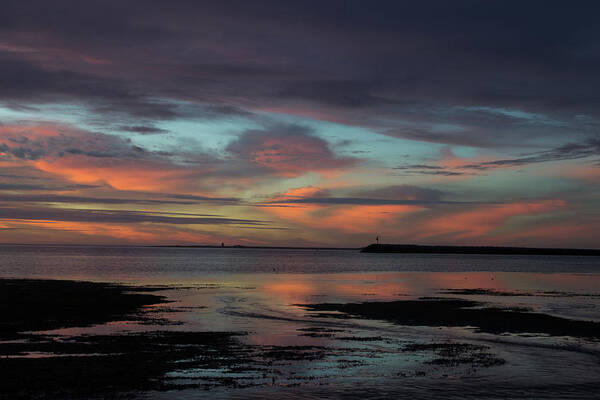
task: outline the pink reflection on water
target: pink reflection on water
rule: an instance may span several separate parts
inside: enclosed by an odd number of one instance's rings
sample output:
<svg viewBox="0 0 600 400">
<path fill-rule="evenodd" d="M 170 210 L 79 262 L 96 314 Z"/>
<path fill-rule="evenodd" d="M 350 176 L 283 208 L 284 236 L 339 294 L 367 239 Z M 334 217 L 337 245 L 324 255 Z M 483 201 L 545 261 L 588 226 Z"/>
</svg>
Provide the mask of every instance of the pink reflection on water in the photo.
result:
<svg viewBox="0 0 600 400">
<path fill-rule="evenodd" d="M 320 301 L 348 301 L 397 300 L 407 296 L 414 297 L 435 295 L 437 291 L 445 289 L 484 288 L 498 290 L 507 290 L 511 286 L 507 282 L 507 278 L 504 274 L 476 272 L 472 273 L 378 273 L 310 275 L 279 275 L 264 277 L 262 284 L 258 285 L 257 290 L 265 295 L 270 296 L 291 304 Z"/>
<path fill-rule="evenodd" d="M 146 324 L 134 321 L 118 321 L 90 327 L 59 329 L 48 333 L 63 335 L 106 334 L 121 332 L 139 332 L 153 330 L 249 331 L 248 341 L 256 344 L 279 344 L 284 345 L 327 342 L 327 338 L 310 338 L 299 336 L 298 328 L 306 327 L 307 312 L 297 304 L 336 302 L 386 301 L 410 299 L 426 296 L 446 297 L 450 296 L 467 297 L 444 292 L 448 289 L 489 289 L 497 291 L 539 294 L 546 292 L 560 292 L 598 294 L 600 286 L 600 274 L 552 274 L 496 272 L 384 272 L 380 273 L 293 274 L 264 273 L 250 274 L 201 275 L 194 279 L 176 280 L 168 282 L 155 280 L 136 283 L 154 285 L 181 284 L 185 289 L 160 291 L 152 293 L 165 296 L 174 302 L 149 306 L 150 316 L 184 324 L 171 325 Z M 560 298 L 495 296 L 467 296 L 476 300 L 511 305 L 522 305 L 567 316 L 600 319 L 596 308 L 583 308 L 590 300 L 584 297 Z M 181 307 L 180 312 L 163 312 L 165 307 Z M 116 276 L 115 281 L 127 281 Z M 556 307 L 557 301 L 566 306 Z M 568 306 L 576 303 L 577 307 Z"/>
</svg>

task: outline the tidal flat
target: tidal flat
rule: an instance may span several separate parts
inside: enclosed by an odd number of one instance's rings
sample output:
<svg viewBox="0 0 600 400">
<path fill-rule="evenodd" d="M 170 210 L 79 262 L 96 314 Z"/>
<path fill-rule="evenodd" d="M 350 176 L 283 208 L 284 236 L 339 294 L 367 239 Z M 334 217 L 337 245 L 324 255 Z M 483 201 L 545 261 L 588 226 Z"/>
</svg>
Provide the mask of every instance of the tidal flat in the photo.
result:
<svg viewBox="0 0 600 400">
<path fill-rule="evenodd" d="M 93 399 L 98 398 L 173 399 L 286 397 L 311 398 L 508 398 L 594 398 L 600 385 L 600 356 L 596 293 L 589 276 L 537 276 L 533 287 L 506 285 L 514 275 L 488 274 L 408 274 L 337 274 L 303 275 L 269 274 L 234 276 L 212 276 L 182 281 L 104 282 L 100 281 L 36 279 L 0 279 L 1 301 L 0 342 L 1 398 Z"/>
</svg>

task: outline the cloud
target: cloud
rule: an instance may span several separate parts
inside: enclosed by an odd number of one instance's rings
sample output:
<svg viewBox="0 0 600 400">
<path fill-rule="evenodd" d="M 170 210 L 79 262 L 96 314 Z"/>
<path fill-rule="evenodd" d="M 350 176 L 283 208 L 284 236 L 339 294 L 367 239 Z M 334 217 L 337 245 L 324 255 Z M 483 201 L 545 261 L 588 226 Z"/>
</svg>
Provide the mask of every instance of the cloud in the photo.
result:
<svg viewBox="0 0 600 400">
<path fill-rule="evenodd" d="M 285 200 L 281 203 L 288 204 L 310 204 L 333 205 L 417 205 L 421 206 L 430 205 L 443 204 L 447 205 L 452 204 L 472 204 L 469 202 L 441 201 L 442 200 L 403 200 L 381 199 L 370 198 L 350 197 L 320 197 L 314 198 L 308 197 L 306 198 Z M 272 202 L 268 204 L 277 204 L 281 202 Z"/>
<path fill-rule="evenodd" d="M 232 203 L 236 203 L 241 200 L 238 198 L 232 197 L 228 197 L 224 198 L 222 197 L 216 198 L 218 197 L 202 196 L 195 195 L 179 194 L 173 194 L 167 196 L 172 198 L 177 199 L 187 200 L 193 202 L 215 202 Z"/>
<path fill-rule="evenodd" d="M 52 186 L 31 184 L 13 183 L 0 183 L 0 190 L 7 191 L 71 191 L 85 189 L 89 189 L 96 188 L 99 186 L 91 185 L 70 185 Z M 26 179 L 31 177 L 12 176 L 8 176 L 11 178 Z"/>
<path fill-rule="evenodd" d="M 0 156 L 5 155 L 10 155 L 17 158 L 21 159 L 30 160 L 36 160 L 46 155 L 42 149 L 34 149 L 26 147 L 18 146 L 10 147 L 5 143 L 0 143 Z"/>
<path fill-rule="evenodd" d="M 303 81 L 305 82 L 293 83 L 282 89 L 279 93 L 280 97 L 314 101 L 318 103 L 350 108 L 372 106 L 389 103 L 391 101 L 376 96 L 370 93 L 375 89 L 376 85 L 370 82 L 350 81 Z"/>
<path fill-rule="evenodd" d="M 438 206 L 480 204 L 480 202 L 458 201 L 444 200 L 443 196 L 447 194 L 437 189 L 424 188 L 411 185 L 392 185 L 376 189 L 366 190 L 360 190 L 354 193 L 356 196 L 332 196 L 329 191 L 313 187 L 308 187 L 291 189 L 282 194 L 277 194 L 271 197 L 269 201 L 261 205 L 264 206 L 275 206 L 280 205 L 286 207 L 290 207 L 296 205 L 308 204 L 324 206 L 338 206 L 347 205 L 366 206 L 389 205 L 406 205 L 424 207 L 433 207 Z"/>
<path fill-rule="evenodd" d="M 151 205 L 162 205 L 177 204 L 181 205 L 206 204 L 235 204 L 240 200 L 233 198 L 224 198 L 184 195 L 168 195 L 167 197 L 184 200 L 157 199 L 139 198 L 121 198 L 73 196 L 48 194 L 30 195 L 19 194 L 19 195 L 0 194 L 0 202 L 33 203 L 41 203 L 94 204 L 128 204 Z M 6 185 L 0 184 L 0 190 L 42 190 L 40 187 L 23 185 Z"/>
<path fill-rule="evenodd" d="M 20 124 L 0 125 L 0 161 L 14 162 L 23 161 L 41 171 L 62 177 L 78 184 L 93 185 L 108 185 L 119 190 L 156 191 L 175 190 L 193 192 L 195 188 L 210 187 L 220 180 L 226 181 L 230 184 L 248 179 L 272 176 L 283 177 L 299 176 L 307 172 L 332 173 L 355 165 L 355 159 L 335 155 L 326 141 L 313 135 L 308 129 L 293 125 L 278 125 L 269 130 L 256 130 L 246 131 L 227 145 L 225 154 L 207 153 L 197 143 L 187 147 L 173 145 L 156 150 L 138 146 L 126 137 L 78 129 L 68 125 L 38 122 L 24 122 Z M 195 194 L 180 194 L 182 200 L 190 200 Z"/>
<path fill-rule="evenodd" d="M 376 7 L 338 1 L 311 4 L 308 8 L 269 0 L 254 8 L 233 0 L 211 5 L 186 2 L 171 6 L 154 2 L 142 10 L 133 5 L 112 1 L 83 5 L 66 0 L 50 6 L 42 1 L 23 3 L 9 0 L 3 3 L 0 28 L 0 96 L 15 108 L 49 103 L 86 104 L 93 109 L 97 121 L 111 121 L 104 114 L 126 114 L 134 133 L 139 125 L 135 119 L 162 120 L 194 116 L 181 109 L 183 101 L 206 108 L 204 117 L 228 119 L 231 115 L 247 115 L 258 109 L 280 108 L 292 112 L 300 103 L 314 116 L 366 127 L 384 135 L 440 143 L 479 146 L 514 146 L 544 138 L 565 138 L 565 128 L 574 135 L 589 134 L 598 116 L 599 95 L 594 89 L 600 81 L 596 73 L 600 65 L 597 51 L 600 33 L 594 18 L 599 6 L 587 2 L 566 9 L 555 4 L 501 5 L 457 5 L 437 0 L 421 5 L 384 1 Z M 143 134 L 162 133 L 149 128 Z M 540 6 L 544 11 L 544 18 L 539 18 Z M 588 116 L 587 123 L 576 116 Z"/>
<path fill-rule="evenodd" d="M 108 223 L 122 224 L 141 223 L 153 223 L 177 225 L 221 225 L 264 226 L 268 225 L 268 222 L 258 220 L 229 218 L 214 216 L 199 216 L 180 214 L 176 216 L 171 213 L 150 212 L 121 210 L 106 210 L 54 208 L 40 208 L 24 207 L 20 208 L 12 207 L 0 207 L 0 219 L 9 220 L 65 221 L 76 222 L 85 222 Z"/>
<path fill-rule="evenodd" d="M 154 191 L 161 191 L 188 186 L 190 181 L 203 176 L 203 171 L 190 169 L 176 165 L 166 160 L 140 159 L 108 159 L 73 156 L 59 158 L 52 161 L 40 160 L 34 163 L 35 167 L 45 172 L 63 177 L 73 182 L 87 184 L 103 184 L 108 185 L 118 190 Z"/>
<path fill-rule="evenodd" d="M 487 169 L 501 167 L 507 167 L 518 166 L 537 163 L 557 161 L 568 160 L 574 160 L 596 156 L 600 156 L 600 137 L 594 137 L 586 140 L 580 143 L 568 143 L 552 149 L 535 153 L 519 158 L 497 160 L 484 162 L 476 164 L 468 164 L 462 167 L 468 169 Z"/>
<path fill-rule="evenodd" d="M 170 103 L 146 94 L 115 78 L 107 78 L 85 73 L 67 70 L 48 70 L 29 61 L 16 59 L 4 56 L 0 52 L 0 101 L 33 104 L 83 102 L 99 113 L 124 113 L 136 117 L 142 117 L 154 119 L 170 119 L 177 115 L 176 107 Z"/>
<path fill-rule="evenodd" d="M 519 201 L 510 203 L 493 205 L 486 205 L 470 210 L 446 213 L 445 215 L 433 216 L 422 221 L 414 232 L 415 237 L 421 240 L 430 238 L 443 237 L 451 237 L 453 241 L 458 242 L 465 239 L 480 240 L 502 226 L 514 217 L 552 213 L 565 210 L 568 204 L 564 200 L 556 199 L 533 201 Z"/>
<path fill-rule="evenodd" d="M 278 193 L 270 196 L 270 201 L 279 201 L 281 202 L 291 200 L 296 200 L 310 197 L 311 198 L 321 198 L 330 196 L 329 190 L 316 187 L 312 186 L 306 186 L 308 187 L 291 188 L 282 193 Z"/>
<path fill-rule="evenodd" d="M 0 125 L 0 156 L 10 156 L 26 160 L 55 159 L 71 155 L 80 155 L 95 158 L 139 158 L 143 156 L 144 150 L 132 144 L 127 140 L 116 136 L 82 130 L 66 125 L 47 123 L 23 123 L 8 125 Z"/>
<path fill-rule="evenodd" d="M 297 125 L 279 125 L 267 130 L 250 130 L 245 132 L 227 146 L 227 151 L 237 158 L 257 168 L 265 170 L 280 176 L 293 177 L 301 175 L 307 172 L 328 172 L 350 167 L 356 164 L 356 159 L 338 157 L 333 152 L 326 141 L 312 134 L 311 130 Z"/>
<path fill-rule="evenodd" d="M 472 175 L 475 173 L 461 171 L 451 170 L 446 167 L 437 165 L 417 164 L 410 165 L 405 165 L 399 166 L 392 168 L 395 170 L 400 170 L 402 175 L 409 175 L 413 174 L 420 175 L 455 176 Z"/>
<path fill-rule="evenodd" d="M 362 196 L 379 198 L 401 200 L 399 199 L 410 200 L 424 200 L 435 201 L 440 200 L 446 194 L 442 190 L 429 188 L 425 188 L 417 186 L 403 184 L 405 185 L 394 185 L 358 192 Z"/>
<path fill-rule="evenodd" d="M 408 185 L 394 185 L 365 191 L 358 191 L 357 194 L 368 195 L 373 197 L 335 197 L 327 190 L 311 186 L 290 189 L 283 193 L 275 194 L 268 201 L 257 205 L 269 213 L 273 214 L 284 221 L 295 223 L 315 229 L 337 230 L 350 233 L 369 231 L 386 226 L 394 225 L 403 216 L 423 210 L 429 207 L 453 205 L 464 205 L 468 203 L 441 200 L 443 192 L 437 190 Z"/>
<path fill-rule="evenodd" d="M 350 233 L 371 232 L 379 228 L 396 224 L 403 215 L 412 213 L 422 210 L 422 206 L 411 204 L 381 204 L 318 203 L 308 201 L 304 203 L 300 202 L 282 203 L 265 207 L 265 211 L 285 222 L 300 225 L 306 229 L 342 233 Z"/>
<path fill-rule="evenodd" d="M 195 178 L 205 176 L 207 171 L 215 168 L 208 161 L 216 159 L 212 156 L 198 152 L 193 153 L 193 160 L 187 157 L 193 150 L 184 149 L 176 154 L 150 151 L 136 145 L 126 138 L 74 128 L 68 125 L 61 125 L 41 123 L 26 123 L 0 126 L 0 161 L 13 162 L 23 160 L 38 170 L 63 177 L 78 184 L 97 185 L 109 185 L 120 190 L 159 190 L 184 185 Z M 179 157 L 186 160 L 186 165 L 177 162 Z"/>
<path fill-rule="evenodd" d="M 119 129 L 125 131 L 129 132 L 138 133 L 144 135 L 164 134 L 169 133 L 169 131 L 164 129 L 162 129 L 152 126 L 135 125 L 133 126 L 120 126 Z"/>
<path fill-rule="evenodd" d="M 600 157 L 600 138 L 596 137 L 592 137 L 577 143 L 569 143 L 546 150 L 524 155 L 520 157 L 477 162 L 473 162 L 461 161 L 453 155 L 454 159 L 451 163 L 447 163 L 444 159 L 440 160 L 441 165 L 423 164 L 416 164 L 402 165 L 392 168 L 406 174 L 456 176 L 477 174 L 483 171 L 501 168 L 508 168 L 548 162 L 565 161 L 583 159 L 593 157 Z"/>
</svg>

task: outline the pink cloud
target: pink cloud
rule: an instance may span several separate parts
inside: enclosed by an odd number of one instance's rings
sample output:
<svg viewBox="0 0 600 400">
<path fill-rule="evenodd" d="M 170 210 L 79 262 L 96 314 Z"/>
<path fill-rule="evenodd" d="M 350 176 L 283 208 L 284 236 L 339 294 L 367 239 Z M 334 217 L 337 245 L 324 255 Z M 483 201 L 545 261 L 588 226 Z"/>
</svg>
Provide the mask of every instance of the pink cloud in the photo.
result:
<svg viewBox="0 0 600 400">
<path fill-rule="evenodd" d="M 333 152 L 326 141 L 318 137 L 311 135 L 307 129 L 295 126 L 283 126 L 270 131 L 247 131 L 228 146 L 228 151 L 243 160 L 258 168 L 270 171 L 276 175 L 284 177 L 296 177 L 308 172 L 319 172 L 325 174 L 355 165 L 356 159 L 338 157 Z"/>
</svg>

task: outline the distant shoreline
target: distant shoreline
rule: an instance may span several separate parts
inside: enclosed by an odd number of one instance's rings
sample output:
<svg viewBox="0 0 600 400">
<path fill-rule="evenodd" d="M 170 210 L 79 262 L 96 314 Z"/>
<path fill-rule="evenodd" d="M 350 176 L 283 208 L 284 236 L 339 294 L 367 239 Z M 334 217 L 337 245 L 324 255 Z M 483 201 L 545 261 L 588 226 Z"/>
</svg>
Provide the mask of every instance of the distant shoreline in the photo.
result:
<svg viewBox="0 0 600 400">
<path fill-rule="evenodd" d="M 558 248 L 540 248 L 518 247 L 477 246 L 458 246 L 424 245 L 402 244 L 372 244 L 360 250 L 364 253 L 412 253 L 435 254 L 487 254 L 510 255 L 553 255 L 576 256 L 600 256 L 600 249 L 580 249 Z"/>
<path fill-rule="evenodd" d="M 363 249 L 360 247 L 355 248 L 341 247 L 313 247 L 291 246 L 256 246 L 234 245 L 226 245 L 222 246 L 218 245 L 151 245 L 146 247 L 173 248 L 197 248 L 240 249 L 271 249 L 294 250 L 337 250 L 358 251 Z"/>
</svg>

